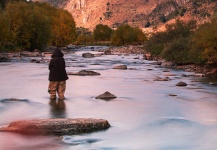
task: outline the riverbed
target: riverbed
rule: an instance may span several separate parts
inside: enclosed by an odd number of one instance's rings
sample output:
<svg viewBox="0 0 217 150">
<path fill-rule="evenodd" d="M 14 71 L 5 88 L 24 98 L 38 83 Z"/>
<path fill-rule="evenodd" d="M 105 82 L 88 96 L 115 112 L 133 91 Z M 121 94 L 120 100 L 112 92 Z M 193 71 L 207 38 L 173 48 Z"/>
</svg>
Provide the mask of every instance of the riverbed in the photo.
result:
<svg viewBox="0 0 217 150">
<path fill-rule="evenodd" d="M 213 150 L 217 148 L 217 92 L 216 79 L 204 77 L 195 77 L 193 72 L 184 72 L 181 70 L 169 70 L 158 65 L 153 64 L 153 61 L 144 60 L 142 55 L 130 54 L 132 55 L 103 55 L 99 57 L 89 58 L 83 58 L 82 55 L 85 51 L 97 54 L 99 49 L 86 48 L 77 50 L 69 51 L 64 57 L 66 61 L 66 68 L 67 72 L 77 72 L 81 70 L 90 70 L 101 73 L 101 76 L 69 76 L 69 80 L 67 80 L 67 85 L 64 102 L 60 101 L 50 101 L 48 91 L 48 63 L 9 62 L 0 63 L 0 126 L 4 126 L 13 121 L 25 119 L 48 118 L 99 118 L 108 120 L 111 126 L 108 130 L 79 135 L 65 136 L 34 136 L 2 132 L 0 134 L 0 149 L 3 150 L 102 150 Z M 107 91 L 118 97 L 109 101 L 95 99 L 95 97 Z M 112 69 L 118 65 L 127 65 L 128 69 L 124 70 Z M 170 81 L 153 81 L 157 78 L 169 76 Z M 182 87 L 175 86 L 180 81 L 186 82 L 188 86 Z M 23 101 L 7 101 L 12 98 L 20 99 Z M 189 75 L 183 78 L 182 74 Z"/>
</svg>

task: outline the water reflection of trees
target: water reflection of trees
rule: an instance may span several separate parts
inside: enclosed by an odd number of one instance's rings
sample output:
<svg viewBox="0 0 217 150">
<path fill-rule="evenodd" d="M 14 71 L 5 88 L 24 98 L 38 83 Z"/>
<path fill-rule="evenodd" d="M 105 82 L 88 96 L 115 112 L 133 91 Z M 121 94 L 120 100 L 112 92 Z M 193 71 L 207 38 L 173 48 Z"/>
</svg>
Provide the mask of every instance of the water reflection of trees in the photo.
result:
<svg viewBox="0 0 217 150">
<path fill-rule="evenodd" d="M 56 100 L 50 100 L 50 101 L 49 103 L 51 107 L 50 108 L 50 112 L 51 118 L 66 118 L 65 104 L 64 100 L 59 100 L 59 98 L 56 102 Z"/>
</svg>

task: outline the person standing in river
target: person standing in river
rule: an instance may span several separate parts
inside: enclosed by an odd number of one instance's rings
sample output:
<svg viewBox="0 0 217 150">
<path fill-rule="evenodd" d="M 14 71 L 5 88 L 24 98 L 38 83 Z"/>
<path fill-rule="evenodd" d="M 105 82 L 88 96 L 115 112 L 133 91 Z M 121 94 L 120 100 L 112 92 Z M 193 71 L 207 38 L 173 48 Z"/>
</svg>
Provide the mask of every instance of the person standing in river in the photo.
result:
<svg viewBox="0 0 217 150">
<path fill-rule="evenodd" d="M 56 93 L 57 93 L 60 100 L 61 100 L 65 99 L 64 95 L 66 87 L 66 81 L 68 78 L 65 68 L 65 59 L 63 57 L 64 55 L 59 48 L 55 48 L 51 56 L 53 58 L 50 60 L 49 67 L 49 71 L 50 69 L 49 76 L 49 87 L 50 99 L 56 99 Z"/>
</svg>

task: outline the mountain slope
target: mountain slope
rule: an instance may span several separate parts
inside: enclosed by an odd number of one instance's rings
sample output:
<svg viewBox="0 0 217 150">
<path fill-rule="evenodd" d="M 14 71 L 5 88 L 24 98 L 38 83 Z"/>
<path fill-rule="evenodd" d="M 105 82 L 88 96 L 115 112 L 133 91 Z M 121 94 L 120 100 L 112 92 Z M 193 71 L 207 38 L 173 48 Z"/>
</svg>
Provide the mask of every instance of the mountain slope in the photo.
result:
<svg viewBox="0 0 217 150">
<path fill-rule="evenodd" d="M 110 0 L 106 1 L 98 0 L 38 0 L 48 2 L 55 6 L 63 8 L 69 11 L 75 19 L 77 27 L 81 26 L 92 29 L 99 23 L 106 24 L 115 29 L 119 24 L 126 23 L 143 28 L 151 29 L 152 31 L 156 29 L 163 29 L 164 25 L 168 23 L 173 22 L 175 18 L 178 18 L 186 20 L 195 19 L 200 23 L 209 20 L 209 17 L 213 15 L 217 10 L 217 0 L 132 0 Z"/>
</svg>

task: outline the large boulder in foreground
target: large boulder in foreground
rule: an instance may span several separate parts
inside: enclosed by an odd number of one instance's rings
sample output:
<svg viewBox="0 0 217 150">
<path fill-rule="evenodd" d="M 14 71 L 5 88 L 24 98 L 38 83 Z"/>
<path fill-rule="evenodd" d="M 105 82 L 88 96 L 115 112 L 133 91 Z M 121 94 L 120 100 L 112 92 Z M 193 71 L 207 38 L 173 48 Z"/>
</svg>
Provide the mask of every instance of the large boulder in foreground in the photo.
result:
<svg viewBox="0 0 217 150">
<path fill-rule="evenodd" d="M 75 73 L 71 72 L 66 73 L 69 75 L 73 75 L 86 76 L 91 76 L 102 75 L 100 73 L 88 70 L 82 70 L 80 71 Z"/>
<path fill-rule="evenodd" d="M 90 118 L 86 119 L 82 118 L 71 119 L 63 118 L 55 118 L 53 119 L 37 119 L 29 120 L 17 121 L 10 123 L 8 127 L 6 127 L 0 128 L 0 131 L 10 132 L 14 132 L 26 134 L 41 135 L 51 135 L 49 134 L 58 135 L 70 135 L 84 133 L 107 129 L 111 126 L 110 125 L 107 120 L 101 119 L 96 119 Z"/>
<path fill-rule="evenodd" d="M 94 98 L 99 99 L 110 100 L 111 99 L 118 98 L 116 96 L 107 91 L 106 92 Z"/>
</svg>

